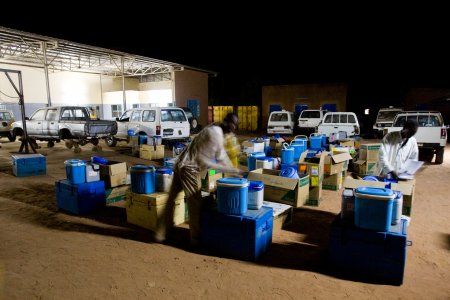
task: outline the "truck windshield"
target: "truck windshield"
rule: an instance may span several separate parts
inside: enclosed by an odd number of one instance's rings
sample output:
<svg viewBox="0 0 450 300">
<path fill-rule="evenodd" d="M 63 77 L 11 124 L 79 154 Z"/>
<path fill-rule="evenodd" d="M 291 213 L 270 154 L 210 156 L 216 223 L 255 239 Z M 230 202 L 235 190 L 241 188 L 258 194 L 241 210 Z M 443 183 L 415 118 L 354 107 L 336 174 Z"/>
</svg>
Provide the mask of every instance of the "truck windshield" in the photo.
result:
<svg viewBox="0 0 450 300">
<path fill-rule="evenodd" d="M 303 111 L 301 114 L 300 118 L 320 118 L 320 111 Z"/>
<path fill-rule="evenodd" d="M 394 119 L 396 115 L 399 111 L 380 111 L 378 114 L 378 115 L 377 119 L 381 121 L 388 120 L 392 120 Z"/>
</svg>

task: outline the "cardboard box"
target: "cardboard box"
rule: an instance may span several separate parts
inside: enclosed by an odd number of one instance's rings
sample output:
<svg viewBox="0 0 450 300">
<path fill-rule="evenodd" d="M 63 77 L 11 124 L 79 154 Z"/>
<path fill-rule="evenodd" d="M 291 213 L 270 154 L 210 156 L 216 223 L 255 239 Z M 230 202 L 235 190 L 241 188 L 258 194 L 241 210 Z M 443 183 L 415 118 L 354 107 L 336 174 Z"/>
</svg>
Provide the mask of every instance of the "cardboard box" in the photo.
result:
<svg viewBox="0 0 450 300">
<path fill-rule="evenodd" d="M 353 164 L 354 171 L 358 174 L 361 175 L 378 175 L 379 171 L 378 173 L 377 161 L 367 161 L 359 159 Z"/>
<path fill-rule="evenodd" d="M 280 230 L 286 226 L 292 223 L 293 207 L 285 204 L 267 201 L 263 201 L 263 206 L 270 207 L 272 207 L 273 211 L 273 230 Z"/>
<path fill-rule="evenodd" d="M 217 188 L 217 180 L 224 177 L 222 173 L 216 173 L 212 175 L 208 174 L 210 173 L 210 169 L 206 174 L 201 180 L 202 186 L 202 190 L 206 192 L 214 192 Z"/>
<path fill-rule="evenodd" d="M 325 175 L 322 184 L 322 188 L 325 190 L 331 190 L 336 191 L 341 189 L 342 188 L 343 178 L 343 171 L 339 171 L 337 174 L 329 175 Z"/>
<path fill-rule="evenodd" d="M 100 175 L 100 179 L 105 182 L 105 186 L 107 190 L 108 189 L 119 186 L 124 185 L 128 183 L 128 175 L 125 171 L 125 173 L 120 173 L 113 175 Z"/>
<path fill-rule="evenodd" d="M 307 158 L 308 151 L 306 151 L 301 154 L 298 165 L 298 174 L 306 174 L 310 176 L 310 186 L 320 186 L 323 179 L 324 171 L 324 163 L 325 157 L 327 152 L 324 151 L 317 155 L 313 158 Z"/>
<path fill-rule="evenodd" d="M 168 198 L 169 193 L 157 192 L 150 194 L 138 194 L 129 192 L 127 198 L 126 212 L 127 214 L 127 222 L 153 231 L 157 229 L 159 223 L 163 221 L 163 214 Z M 175 200 L 174 224 L 177 225 L 185 222 L 185 204 L 184 193 L 180 193 L 179 198 Z"/>
<path fill-rule="evenodd" d="M 283 177 L 279 176 L 280 172 L 279 170 L 262 169 L 257 169 L 249 172 L 247 179 L 264 182 L 264 200 L 283 203 L 297 207 L 304 205 L 308 198 L 309 192 L 309 182 L 310 180 L 309 175 L 305 174 L 299 179 Z"/>
<path fill-rule="evenodd" d="M 130 189 L 130 185 L 120 185 L 122 186 L 117 186 L 113 188 L 107 189 L 105 190 L 106 198 L 106 204 L 112 203 L 124 200 L 126 200 L 127 193 Z"/>
<path fill-rule="evenodd" d="M 109 161 L 108 162 L 108 163 L 104 165 L 102 163 L 100 166 L 100 175 L 114 175 L 127 172 L 127 165 L 125 162 Z"/>
<path fill-rule="evenodd" d="M 164 158 L 164 145 L 145 145 L 145 144 L 140 146 L 139 150 L 139 154 L 140 158 L 145 159 L 151 160 L 162 159 Z"/>
<path fill-rule="evenodd" d="M 322 199 L 322 186 L 320 185 L 321 186 L 311 187 L 309 188 L 309 192 L 307 202 L 306 200 L 305 205 L 314 206 L 319 206 L 320 203 Z"/>
<path fill-rule="evenodd" d="M 324 158 L 324 174 L 331 175 L 336 174 L 347 168 L 348 164 L 348 161 L 352 159 L 351 155 L 348 153 L 332 154 L 328 152 L 325 153 L 327 153 L 325 157 Z"/>
<path fill-rule="evenodd" d="M 403 205 L 402 214 L 404 215 L 411 216 L 414 197 L 415 184 L 415 180 L 400 181 L 397 183 L 391 183 L 391 189 L 401 191 L 403 194 Z M 374 181 L 368 181 L 360 179 L 355 179 L 351 177 L 346 177 L 344 181 L 344 188 L 350 188 L 354 189 L 361 186 L 376 187 L 383 188 L 386 186 L 386 182 Z"/>
<path fill-rule="evenodd" d="M 351 138 L 347 138 L 347 139 L 342 140 L 339 142 L 340 146 L 349 147 L 355 147 L 355 140 Z"/>
<path fill-rule="evenodd" d="M 379 155 L 379 150 L 381 146 L 381 143 L 374 143 L 372 144 L 361 144 L 360 147 L 359 159 L 361 160 L 370 161 L 378 161 Z"/>
<path fill-rule="evenodd" d="M 271 138 L 270 141 L 269 146 L 273 149 L 271 150 L 277 149 L 281 149 L 282 147 L 282 145 L 285 141 L 285 139 L 281 138 Z"/>
<path fill-rule="evenodd" d="M 244 141 L 242 142 L 242 146 L 243 152 L 247 153 L 258 152 L 264 152 L 264 141 L 255 141 L 247 140 L 249 141 Z"/>
</svg>

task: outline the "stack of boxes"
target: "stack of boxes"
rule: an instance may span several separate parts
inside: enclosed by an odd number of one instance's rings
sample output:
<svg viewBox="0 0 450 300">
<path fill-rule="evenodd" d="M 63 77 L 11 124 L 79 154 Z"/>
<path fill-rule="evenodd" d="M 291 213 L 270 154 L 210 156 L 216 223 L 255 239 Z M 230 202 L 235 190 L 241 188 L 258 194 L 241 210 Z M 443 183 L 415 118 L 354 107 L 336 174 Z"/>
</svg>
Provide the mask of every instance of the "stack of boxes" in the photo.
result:
<svg viewBox="0 0 450 300">
<path fill-rule="evenodd" d="M 324 163 L 326 155 L 326 151 L 323 151 L 311 156 L 309 155 L 308 151 L 302 153 L 298 165 L 298 174 L 304 174 L 309 175 L 310 182 L 308 200 L 304 203 L 308 205 L 318 206 L 322 198 L 322 187 L 324 176 Z"/>
<path fill-rule="evenodd" d="M 105 186 L 104 181 L 99 180 L 99 171 L 97 167 L 80 160 L 75 159 L 66 161 L 66 169 L 67 179 L 63 180 L 59 180 L 55 182 L 56 199 L 58 208 L 75 214 L 88 214 L 95 210 L 105 206 Z"/>
<path fill-rule="evenodd" d="M 345 178 L 346 171 L 348 167 L 349 162 L 352 158 L 349 153 L 341 153 L 335 154 L 331 152 L 325 152 L 324 163 L 324 177 L 322 185 L 322 188 L 328 190 L 332 190 L 336 191 L 341 189 L 343 182 L 343 178 Z"/>
<path fill-rule="evenodd" d="M 127 171 L 127 165 L 125 162 L 109 161 L 105 164 L 100 164 L 100 179 L 105 182 L 106 194 L 106 202 L 107 204 L 123 200 L 125 201 L 126 193 L 129 189 L 130 179 L 129 175 Z"/>
<path fill-rule="evenodd" d="M 379 157 L 379 150 L 382 144 L 378 143 L 374 143 L 370 144 L 361 144 L 359 151 L 359 156 L 358 160 L 354 164 L 355 171 L 360 175 L 378 175 L 377 164 Z"/>
</svg>

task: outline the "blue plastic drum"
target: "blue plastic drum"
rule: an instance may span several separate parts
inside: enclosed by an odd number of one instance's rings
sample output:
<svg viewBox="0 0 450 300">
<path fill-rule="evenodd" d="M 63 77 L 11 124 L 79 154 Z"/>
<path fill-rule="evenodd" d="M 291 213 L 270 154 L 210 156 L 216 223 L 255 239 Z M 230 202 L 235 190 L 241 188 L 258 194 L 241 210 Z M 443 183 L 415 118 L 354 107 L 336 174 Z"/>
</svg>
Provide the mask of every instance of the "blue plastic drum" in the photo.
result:
<svg viewBox="0 0 450 300">
<path fill-rule="evenodd" d="M 151 166 L 138 164 L 131 167 L 130 171 L 131 179 L 131 192 L 139 194 L 150 194 L 155 192 L 155 167 Z"/>
</svg>

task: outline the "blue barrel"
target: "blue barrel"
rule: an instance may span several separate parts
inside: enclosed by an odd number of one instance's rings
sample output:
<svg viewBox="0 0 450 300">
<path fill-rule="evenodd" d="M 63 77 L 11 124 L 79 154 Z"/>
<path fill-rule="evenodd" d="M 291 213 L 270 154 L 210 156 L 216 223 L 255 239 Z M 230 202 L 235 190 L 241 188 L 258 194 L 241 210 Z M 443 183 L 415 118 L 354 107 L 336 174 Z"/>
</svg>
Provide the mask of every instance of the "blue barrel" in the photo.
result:
<svg viewBox="0 0 450 300">
<path fill-rule="evenodd" d="M 67 180 L 68 180 L 73 184 L 80 184 L 86 182 L 86 162 L 83 161 L 78 159 L 74 159 L 70 160 L 67 160 L 63 163 L 65 164 Z"/>
<path fill-rule="evenodd" d="M 279 176 L 290 178 L 300 179 L 299 178 L 298 173 L 296 169 L 292 167 L 288 167 L 283 170 L 281 170 Z"/>
<path fill-rule="evenodd" d="M 248 191 L 249 181 L 244 178 L 222 178 L 217 180 L 217 210 L 221 213 L 235 215 L 242 215 L 247 211 L 248 207 Z"/>
<path fill-rule="evenodd" d="M 392 219 L 392 214 L 393 200 L 395 196 L 393 191 L 389 189 L 384 188 L 360 187 L 355 190 L 355 225 L 361 228 L 384 232 L 389 231 Z"/>
<path fill-rule="evenodd" d="M 150 194 L 155 192 L 155 167 L 151 166 L 138 164 L 139 165 L 133 165 L 130 170 L 131 180 L 131 192 L 139 194 Z"/>
<path fill-rule="evenodd" d="M 310 137 L 310 148 L 315 149 L 320 149 L 322 144 L 322 137 L 321 135 L 311 134 Z"/>
<path fill-rule="evenodd" d="M 263 152 L 251 152 L 253 153 L 248 153 L 247 157 L 248 163 L 248 171 L 251 171 L 256 169 L 256 158 L 259 157 L 265 157 L 265 153 Z"/>
<path fill-rule="evenodd" d="M 290 146 L 286 143 L 284 143 L 281 152 L 281 162 L 287 164 L 293 164 L 294 160 L 295 151 L 293 147 Z"/>
</svg>

